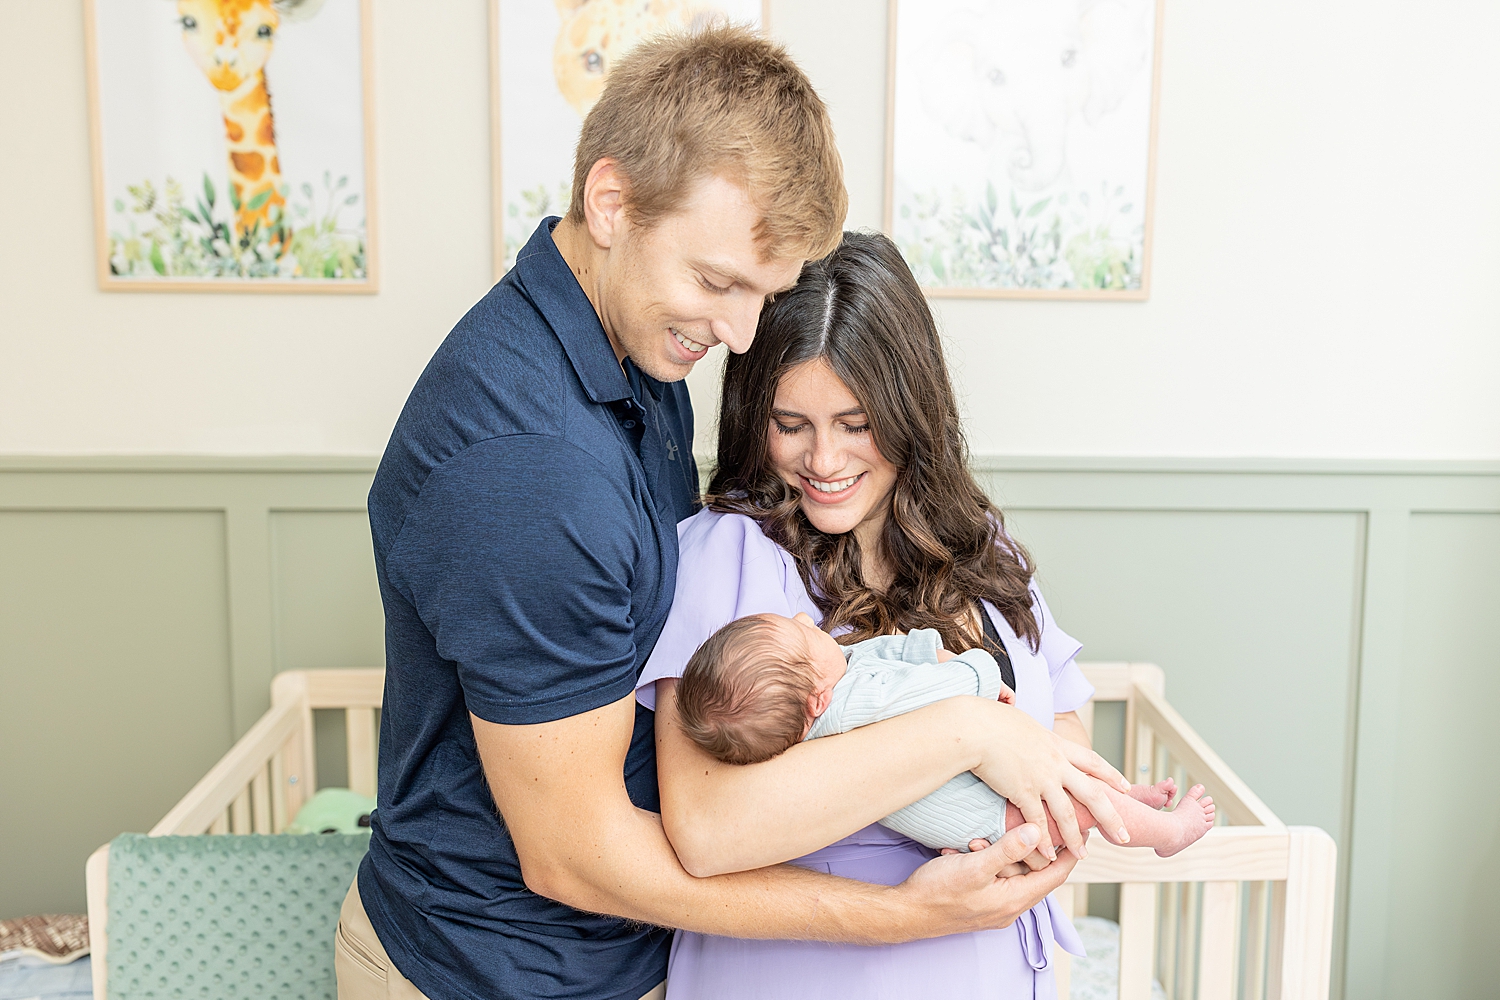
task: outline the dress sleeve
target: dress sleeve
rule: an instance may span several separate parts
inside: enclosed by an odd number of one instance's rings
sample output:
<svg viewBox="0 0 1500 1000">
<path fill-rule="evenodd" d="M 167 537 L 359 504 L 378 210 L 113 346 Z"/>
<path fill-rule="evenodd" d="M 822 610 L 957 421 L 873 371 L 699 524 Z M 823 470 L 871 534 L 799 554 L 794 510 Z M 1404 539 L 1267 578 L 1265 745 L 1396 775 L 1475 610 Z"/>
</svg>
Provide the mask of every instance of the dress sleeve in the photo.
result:
<svg viewBox="0 0 1500 1000">
<path fill-rule="evenodd" d="M 1058 627 L 1040 591 L 1033 582 L 1032 590 L 1035 600 L 1035 607 L 1041 619 L 1041 638 L 1038 653 L 1046 661 L 1053 688 L 1054 712 L 1060 714 L 1074 711 L 1086 703 L 1093 695 L 1095 689 L 1084 677 L 1076 662 L 1076 657 L 1083 645 Z"/>
<path fill-rule="evenodd" d="M 817 622 L 822 616 L 808 596 L 790 554 L 764 536 L 756 522 L 746 516 L 705 510 L 679 523 L 679 562 L 671 612 L 636 684 L 636 698 L 645 708 L 655 709 L 655 681 L 681 676 L 692 653 L 714 632 L 732 620 L 752 614 L 771 613 L 788 616 L 805 611 Z"/>
</svg>

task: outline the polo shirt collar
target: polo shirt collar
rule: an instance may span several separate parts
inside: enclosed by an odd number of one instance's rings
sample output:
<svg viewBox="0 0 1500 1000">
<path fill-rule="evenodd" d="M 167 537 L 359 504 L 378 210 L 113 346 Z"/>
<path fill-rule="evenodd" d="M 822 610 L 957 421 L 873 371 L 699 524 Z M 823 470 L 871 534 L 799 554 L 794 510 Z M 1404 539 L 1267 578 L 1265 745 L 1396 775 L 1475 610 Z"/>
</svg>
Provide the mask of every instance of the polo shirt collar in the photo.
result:
<svg viewBox="0 0 1500 1000">
<path fill-rule="evenodd" d="M 541 313 L 562 344 L 590 400 L 596 403 L 606 403 L 634 397 L 634 393 L 592 305 L 554 243 L 551 233 L 560 218 L 548 217 L 542 221 L 517 257 L 513 272 L 527 295 Z M 654 397 L 659 398 L 659 393 L 642 373 Z"/>
</svg>

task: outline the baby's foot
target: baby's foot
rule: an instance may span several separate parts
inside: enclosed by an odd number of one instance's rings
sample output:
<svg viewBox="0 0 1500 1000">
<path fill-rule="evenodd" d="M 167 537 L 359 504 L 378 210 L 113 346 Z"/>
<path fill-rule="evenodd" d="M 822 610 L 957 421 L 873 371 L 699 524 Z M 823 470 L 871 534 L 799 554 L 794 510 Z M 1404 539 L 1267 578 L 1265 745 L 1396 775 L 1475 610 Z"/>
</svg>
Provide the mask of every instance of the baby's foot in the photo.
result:
<svg viewBox="0 0 1500 1000">
<path fill-rule="evenodd" d="M 1180 822 L 1180 833 L 1175 842 L 1156 849 L 1156 853 L 1162 857 L 1170 857 L 1199 840 L 1213 827 L 1216 812 L 1211 797 L 1205 796 L 1203 785 L 1196 785 L 1189 789 L 1169 815 Z"/>
<path fill-rule="evenodd" d="M 1176 794 L 1177 788 L 1173 779 L 1169 777 L 1154 785 L 1132 785 L 1129 793 L 1130 797 L 1144 804 L 1153 809 L 1161 809 L 1168 805 Z"/>
</svg>

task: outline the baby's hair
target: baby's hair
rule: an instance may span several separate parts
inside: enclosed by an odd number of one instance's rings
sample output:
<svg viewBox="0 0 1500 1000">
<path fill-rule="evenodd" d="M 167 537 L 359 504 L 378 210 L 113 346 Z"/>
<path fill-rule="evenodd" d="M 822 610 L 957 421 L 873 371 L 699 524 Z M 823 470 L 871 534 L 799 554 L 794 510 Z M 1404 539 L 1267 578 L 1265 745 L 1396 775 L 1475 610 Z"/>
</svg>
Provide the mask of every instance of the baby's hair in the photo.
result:
<svg viewBox="0 0 1500 1000">
<path fill-rule="evenodd" d="M 719 760 L 733 764 L 756 763 L 773 758 L 803 739 L 808 721 L 808 701 L 816 686 L 805 649 L 787 641 L 786 628 L 770 615 L 753 615 L 734 620 L 710 636 L 691 657 L 677 690 L 678 710 L 685 733 L 694 743 Z"/>
</svg>

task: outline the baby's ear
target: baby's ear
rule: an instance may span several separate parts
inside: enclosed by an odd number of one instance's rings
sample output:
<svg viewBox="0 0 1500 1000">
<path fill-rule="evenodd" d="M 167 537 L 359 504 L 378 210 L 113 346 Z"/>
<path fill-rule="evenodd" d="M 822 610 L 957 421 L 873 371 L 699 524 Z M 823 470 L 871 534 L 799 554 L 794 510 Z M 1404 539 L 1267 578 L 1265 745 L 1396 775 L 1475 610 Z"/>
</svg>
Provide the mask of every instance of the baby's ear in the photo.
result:
<svg viewBox="0 0 1500 1000">
<path fill-rule="evenodd" d="M 831 701 L 832 693 L 831 689 L 815 690 L 808 698 L 809 717 L 814 719 L 822 715 L 827 709 Z"/>
</svg>

